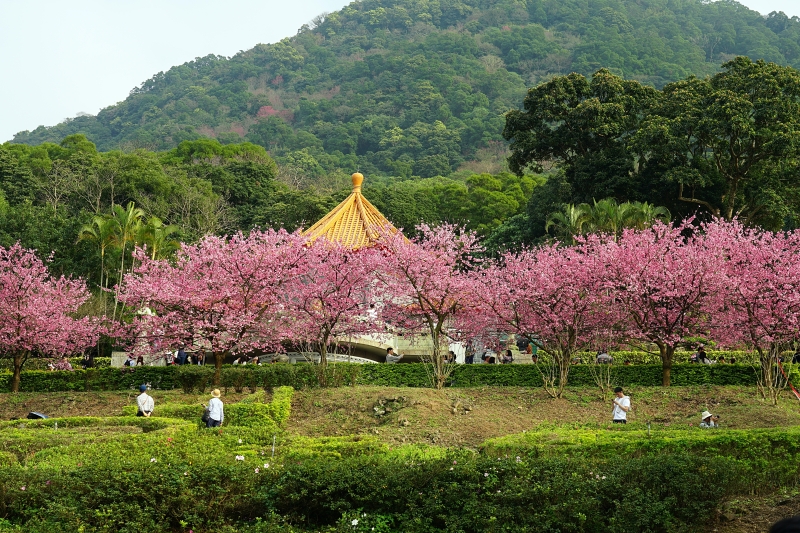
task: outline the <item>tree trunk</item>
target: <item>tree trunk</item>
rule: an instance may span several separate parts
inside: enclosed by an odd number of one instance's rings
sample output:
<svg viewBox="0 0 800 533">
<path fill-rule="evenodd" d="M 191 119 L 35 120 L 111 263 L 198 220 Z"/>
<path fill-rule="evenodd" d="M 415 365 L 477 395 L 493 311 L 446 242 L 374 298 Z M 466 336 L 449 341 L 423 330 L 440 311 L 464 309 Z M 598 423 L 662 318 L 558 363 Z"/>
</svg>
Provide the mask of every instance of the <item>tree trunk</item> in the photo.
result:
<svg viewBox="0 0 800 533">
<path fill-rule="evenodd" d="M 13 356 L 13 374 L 11 388 L 11 392 L 15 393 L 19 392 L 19 387 L 21 379 L 21 367 L 25 360 L 25 354 L 19 353 Z"/>
<path fill-rule="evenodd" d="M 670 345 L 661 344 L 659 346 L 660 356 L 662 360 L 662 386 L 669 387 L 671 383 L 671 371 L 675 347 Z"/>
<path fill-rule="evenodd" d="M 328 364 L 327 359 L 327 347 L 329 336 L 328 332 L 324 330 L 322 340 L 319 347 L 320 356 L 320 360 L 317 372 L 319 383 L 321 387 L 327 387 L 327 368 Z"/>
<path fill-rule="evenodd" d="M 729 187 L 728 192 L 725 203 L 726 203 L 725 210 L 725 220 L 729 221 L 733 220 L 736 195 L 738 190 L 738 179 L 734 179 Z"/>
<path fill-rule="evenodd" d="M 320 345 L 320 365 L 324 370 L 327 366 L 327 345 L 330 337 L 330 333 L 326 328 L 322 333 L 322 337 Z"/>
<path fill-rule="evenodd" d="M 557 398 L 562 398 L 565 388 L 568 383 L 568 376 L 571 368 L 573 353 L 571 349 L 568 352 L 560 357 L 559 366 L 559 374 L 557 392 Z"/>
<path fill-rule="evenodd" d="M 215 371 L 213 381 L 213 385 L 219 386 L 221 379 L 221 368 L 227 353 L 226 351 L 218 352 L 215 351 L 214 354 Z"/>
</svg>

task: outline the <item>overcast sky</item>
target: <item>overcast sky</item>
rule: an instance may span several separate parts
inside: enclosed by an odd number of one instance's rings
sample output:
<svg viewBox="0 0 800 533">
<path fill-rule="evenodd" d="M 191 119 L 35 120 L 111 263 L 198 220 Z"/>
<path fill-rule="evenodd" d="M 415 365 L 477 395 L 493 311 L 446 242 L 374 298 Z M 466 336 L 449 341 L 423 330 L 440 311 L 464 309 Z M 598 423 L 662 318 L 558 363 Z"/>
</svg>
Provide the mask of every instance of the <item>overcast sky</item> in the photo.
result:
<svg viewBox="0 0 800 533">
<path fill-rule="evenodd" d="M 112 0 L 0 0 L 0 142 L 8 140 L 18 131 L 35 129 L 39 125 L 53 125 L 80 112 L 95 114 L 102 108 L 124 99 L 131 89 L 155 74 L 198 57 L 213 54 L 229 56 L 260 43 L 271 43 L 295 34 L 298 28 L 320 13 L 340 10 L 349 0 Z M 800 16 L 800 0 L 739 0 L 744 4 L 764 14 L 774 10 Z"/>
</svg>

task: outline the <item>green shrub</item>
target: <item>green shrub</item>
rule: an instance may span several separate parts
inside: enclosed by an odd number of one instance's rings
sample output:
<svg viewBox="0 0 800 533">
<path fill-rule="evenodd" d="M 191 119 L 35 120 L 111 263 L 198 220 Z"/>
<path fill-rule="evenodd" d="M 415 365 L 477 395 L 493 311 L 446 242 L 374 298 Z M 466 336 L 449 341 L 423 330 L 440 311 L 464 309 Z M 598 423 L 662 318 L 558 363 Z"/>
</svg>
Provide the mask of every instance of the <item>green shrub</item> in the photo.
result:
<svg viewBox="0 0 800 533">
<path fill-rule="evenodd" d="M 32 357 L 27 360 L 23 366 L 23 370 L 48 370 L 48 364 L 58 360 L 54 358 Z M 111 357 L 96 357 L 94 360 L 94 368 L 107 368 L 111 366 Z M 10 357 L 0 358 L 0 370 L 13 370 L 13 361 Z M 67 358 L 74 369 L 81 369 L 82 357 Z"/>
<path fill-rule="evenodd" d="M 105 420 L 120 424 L 171 424 L 157 431 L 89 439 L 71 444 L 58 438 L 67 432 L 53 431 L 52 420 L 26 421 L 25 429 L 0 425 L 0 439 L 49 441 L 47 450 L 34 443 L 21 453 L 26 465 L 9 456 L 0 461 L 0 513 L 9 528 L 37 532 L 74 531 L 78 523 L 85 532 L 103 531 L 168 533 L 187 530 L 262 533 L 271 531 L 357 531 L 418 532 L 457 531 L 467 533 L 549 531 L 609 533 L 613 531 L 680 532 L 702 530 L 723 498 L 795 486 L 800 462 L 800 429 L 753 431 L 671 431 L 647 438 L 645 433 L 634 428 L 589 431 L 558 428 L 516 436 L 516 442 L 486 443 L 483 453 L 422 447 L 391 449 L 374 438 L 358 436 L 320 439 L 294 437 L 279 444 L 277 458 L 270 458 L 271 433 L 259 427 L 232 426 L 209 432 L 175 420 L 120 417 Z M 250 402 L 228 405 L 252 411 L 269 405 L 253 397 Z M 284 402 L 290 389 L 273 394 L 273 404 Z M 83 418 L 71 431 L 95 422 Z"/>
<path fill-rule="evenodd" d="M 162 367 L 104 368 L 69 372 L 22 371 L 20 390 L 24 392 L 41 392 L 136 389 L 141 383 L 149 383 L 153 389 L 170 389 L 180 387 L 185 393 L 204 392 L 212 383 L 214 371 L 213 367 L 187 365 Z M 326 386 L 372 385 L 400 387 L 430 387 L 427 371 L 422 364 L 364 364 L 337 363 L 329 365 L 325 373 Z M 321 367 L 310 364 L 273 364 L 260 366 L 223 367 L 223 386 L 247 386 L 253 393 L 259 384 L 267 390 L 283 386 L 301 389 L 320 387 Z M 446 385 L 457 387 L 490 386 L 514 386 L 537 387 L 542 386 L 541 374 L 535 365 L 516 364 L 508 365 L 477 365 L 458 365 Z M 715 365 L 675 364 L 672 370 L 672 385 L 755 385 L 757 381 L 755 367 L 743 364 L 719 364 Z M 661 382 L 661 365 L 622 365 L 614 364 L 615 385 L 659 386 Z M 589 365 L 572 365 L 568 381 L 570 386 L 595 386 Z M 10 390 L 11 373 L 0 373 L 0 390 Z"/>
<path fill-rule="evenodd" d="M 53 392 L 99 390 L 118 390 L 135 389 L 143 383 L 149 383 L 153 389 L 172 389 L 176 387 L 174 367 L 160 367 L 143 366 L 130 368 L 99 368 L 86 371 L 82 370 L 66 371 L 23 371 L 21 375 L 20 392 Z M 0 390 L 6 391 L 10 390 L 11 380 L 11 373 L 0 373 Z"/>
<path fill-rule="evenodd" d="M 615 364 L 623 364 L 626 360 L 635 365 L 644 364 L 661 364 L 659 352 L 627 351 L 620 350 L 607 352 L 613 357 Z M 713 360 L 717 360 L 723 356 L 729 363 L 734 357 L 739 364 L 750 364 L 757 363 L 757 354 L 751 351 L 739 350 L 707 350 L 708 357 Z M 694 351 L 678 351 L 674 353 L 673 363 L 677 364 L 684 363 L 688 363 Z M 575 355 L 580 358 L 582 363 L 586 364 L 594 361 L 597 352 L 579 352 Z"/>
<path fill-rule="evenodd" d="M 0 466 L 9 466 L 17 463 L 17 458 L 15 454 L 7 451 L 0 451 Z"/>
<path fill-rule="evenodd" d="M 242 372 L 236 365 L 231 367 L 224 367 L 221 371 L 221 384 L 227 393 L 229 388 L 233 388 L 236 393 L 242 393 L 250 377 L 254 376 L 255 372 Z M 193 383 L 191 388 L 194 388 Z"/>
<path fill-rule="evenodd" d="M 252 395 L 237 403 L 228 403 L 224 404 L 225 426 L 258 427 L 276 434 L 287 421 L 291 411 L 291 400 L 294 390 L 290 387 L 280 387 L 274 391 L 272 401 L 265 404 L 263 393 Z M 156 405 L 151 418 L 171 418 L 199 422 L 203 412 L 203 404 L 183 404 L 168 403 Z M 134 405 L 123 406 L 123 416 L 135 417 L 138 408 Z"/>
<path fill-rule="evenodd" d="M 184 393 L 189 394 L 193 392 L 203 393 L 208 386 L 213 382 L 214 372 L 214 368 L 210 366 L 188 365 L 177 366 L 172 367 L 176 382 L 179 384 Z"/>
</svg>

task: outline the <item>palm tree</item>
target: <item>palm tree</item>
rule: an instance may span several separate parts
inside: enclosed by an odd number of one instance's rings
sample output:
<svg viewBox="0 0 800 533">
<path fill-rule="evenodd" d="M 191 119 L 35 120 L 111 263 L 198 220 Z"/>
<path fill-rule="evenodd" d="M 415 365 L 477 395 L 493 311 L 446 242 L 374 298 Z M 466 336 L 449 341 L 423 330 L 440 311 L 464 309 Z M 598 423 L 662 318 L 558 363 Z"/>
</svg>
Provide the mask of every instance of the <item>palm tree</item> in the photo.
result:
<svg viewBox="0 0 800 533">
<path fill-rule="evenodd" d="M 595 200 L 591 210 L 589 221 L 592 232 L 603 232 L 613 235 L 614 240 L 616 240 L 624 228 L 629 226 L 631 218 L 635 213 L 631 204 L 627 202 L 619 204 L 613 198 L 609 198 L 598 201 Z"/>
<path fill-rule="evenodd" d="M 141 226 L 137 238 L 137 242 L 145 245 L 152 259 L 162 258 L 177 250 L 180 244 L 178 240 L 170 238 L 179 231 L 178 225 L 165 225 L 159 217 L 151 216 L 147 223 Z"/>
<path fill-rule="evenodd" d="M 591 212 L 591 207 L 586 203 L 577 205 L 569 204 L 563 204 L 563 211 L 553 213 L 549 216 L 544 230 L 549 231 L 550 227 L 556 227 L 558 232 L 565 238 L 569 238 L 575 244 L 575 236 L 583 234 L 584 225 L 588 222 Z"/>
<path fill-rule="evenodd" d="M 135 207 L 134 202 L 129 202 L 126 209 L 119 205 L 113 206 L 113 217 L 116 221 L 118 225 L 118 232 L 115 236 L 114 243 L 121 251 L 121 261 L 119 275 L 119 284 L 122 283 L 125 272 L 125 259 L 127 252 L 127 247 L 128 243 L 136 244 L 136 238 L 140 231 L 140 228 L 145 215 L 142 209 Z M 115 298 L 114 318 L 116 318 L 116 313 L 118 305 L 118 288 Z"/>
<path fill-rule="evenodd" d="M 656 206 L 647 202 L 632 202 L 632 206 L 634 210 L 631 227 L 638 229 L 644 229 L 652 226 L 656 221 L 669 222 L 671 218 L 671 213 L 666 207 L 660 206 Z"/>
<path fill-rule="evenodd" d="M 100 286 L 103 293 L 104 312 L 107 313 L 106 302 L 106 297 L 104 289 L 108 289 L 109 275 L 106 271 L 105 264 L 106 251 L 108 247 L 113 245 L 119 226 L 117 220 L 107 215 L 94 215 L 90 224 L 83 225 L 80 229 L 78 238 L 78 242 L 85 240 L 96 241 L 99 245 L 101 257 L 100 280 Z"/>
</svg>

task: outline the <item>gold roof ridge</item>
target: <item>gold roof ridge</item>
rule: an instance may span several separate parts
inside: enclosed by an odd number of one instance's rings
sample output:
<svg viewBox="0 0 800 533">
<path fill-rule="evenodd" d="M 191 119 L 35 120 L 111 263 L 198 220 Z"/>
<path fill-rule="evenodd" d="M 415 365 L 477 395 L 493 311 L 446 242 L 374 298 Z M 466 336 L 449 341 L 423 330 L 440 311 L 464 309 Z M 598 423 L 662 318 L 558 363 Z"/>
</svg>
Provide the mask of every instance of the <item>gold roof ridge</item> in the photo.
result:
<svg viewBox="0 0 800 533">
<path fill-rule="evenodd" d="M 352 177 L 353 189 L 350 195 L 337 206 L 313 225 L 303 232 L 310 242 L 322 237 L 331 242 L 338 243 L 354 250 L 361 248 L 373 246 L 379 242 L 382 232 L 394 233 L 398 231 L 380 212 L 377 208 L 366 199 L 361 192 L 361 187 L 364 178 L 361 173 L 354 173 Z"/>
</svg>

